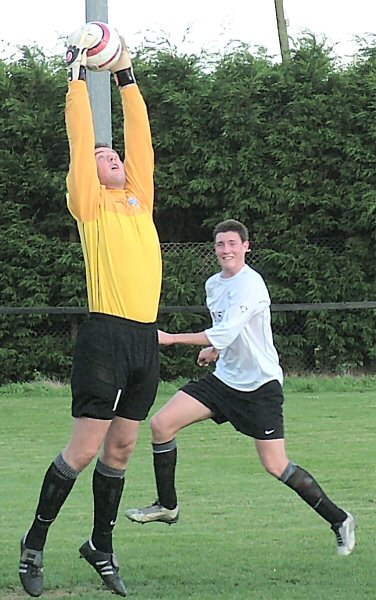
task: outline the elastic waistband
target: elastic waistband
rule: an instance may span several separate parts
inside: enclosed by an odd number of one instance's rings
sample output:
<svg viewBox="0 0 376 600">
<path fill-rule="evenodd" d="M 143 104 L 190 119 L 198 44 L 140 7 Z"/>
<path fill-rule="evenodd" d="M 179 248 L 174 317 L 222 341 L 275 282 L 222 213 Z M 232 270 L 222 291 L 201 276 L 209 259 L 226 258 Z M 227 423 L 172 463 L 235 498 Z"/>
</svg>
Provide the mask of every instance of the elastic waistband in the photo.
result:
<svg viewBox="0 0 376 600">
<path fill-rule="evenodd" d="M 90 312 L 89 319 L 96 319 L 113 323 L 117 322 L 120 326 L 122 324 L 126 326 L 133 327 L 140 329 L 144 329 L 155 330 L 157 329 L 157 323 L 155 322 L 147 323 L 136 321 L 118 316 L 117 315 L 113 315 L 102 313 L 94 312 Z"/>
</svg>

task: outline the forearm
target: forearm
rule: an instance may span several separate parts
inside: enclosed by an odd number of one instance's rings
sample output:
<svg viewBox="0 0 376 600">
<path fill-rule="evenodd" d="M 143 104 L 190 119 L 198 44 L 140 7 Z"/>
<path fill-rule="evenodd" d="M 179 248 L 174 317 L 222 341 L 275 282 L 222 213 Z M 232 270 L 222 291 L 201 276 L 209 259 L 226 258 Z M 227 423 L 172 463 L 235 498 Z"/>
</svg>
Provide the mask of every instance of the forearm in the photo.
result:
<svg viewBox="0 0 376 600">
<path fill-rule="evenodd" d="M 168 345 L 171 344 L 194 345 L 204 346 L 211 345 L 204 331 L 196 333 L 178 333 L 174 334 L 170 333 L 160 332 L 159 339 L 160 343 Z"/>
</svg>

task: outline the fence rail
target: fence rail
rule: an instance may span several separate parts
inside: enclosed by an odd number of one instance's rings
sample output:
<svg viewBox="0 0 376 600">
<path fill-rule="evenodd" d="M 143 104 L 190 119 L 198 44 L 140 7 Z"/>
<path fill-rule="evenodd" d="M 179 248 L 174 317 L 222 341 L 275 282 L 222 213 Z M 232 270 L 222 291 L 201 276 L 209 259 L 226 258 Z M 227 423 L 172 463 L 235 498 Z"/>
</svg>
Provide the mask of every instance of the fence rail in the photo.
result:
<svg viewBox="0 0 376 600">
<path fill-rule="evenodd" d="M 376 308 L 376 301 L 363 301 L 361 302 L 337 302 L 315 303 L 298 303 L 272 304 L 271 309 L 274 312 L 309 311 L 334 310 L 367 309 L 371 309 Z M 40 314 L 83 315 L 88 314 L 88 307 L 0 307 L 0 314 Z M 160 306 L 159 311 L 160 314 L 182 313 L 188 313 L 205 314 L 208 312 L 206 307 L 202 305 L 186 306 Z"/>
<path fill-rule="evenodd" d="M 327 373 L 376 373 L 376 301 L 351 301 L 347 302 L 272 304 L 274 338 L 284 371 L 288 374 Z M 27 381 L 39 376 L 65 380 L 69 378 L 72 356 L 79 326 L 88 316 L 88 307 L 46 306 L 0 306 L 1 337 L 0 342 L 0 384 L 16 381 Z M 187 306 L 172 305 L 160 307 L 158 318 L 161 329 L 173 331 L 198 331 L 208 327 L 210 320 L 207 308 L 202 305 Z M 199 369 L 195 367 L 197 348 L 177 346 L 173 348 L 161 347 L 162 370 L 161 375 L 164 380 L 196 376 Z"/>
</svg>

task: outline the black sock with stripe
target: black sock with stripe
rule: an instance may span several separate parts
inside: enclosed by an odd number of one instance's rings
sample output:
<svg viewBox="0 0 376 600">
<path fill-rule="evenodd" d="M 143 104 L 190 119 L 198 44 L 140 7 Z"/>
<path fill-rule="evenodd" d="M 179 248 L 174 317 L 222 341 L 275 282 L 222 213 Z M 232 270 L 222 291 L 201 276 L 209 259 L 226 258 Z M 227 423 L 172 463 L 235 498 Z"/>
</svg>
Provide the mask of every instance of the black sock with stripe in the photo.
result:
<svg viewBox="0 0 376 600">
<path fill-rule="evenodd" d="M 59 454 L 46 472 L 41 489 L 38 505 L 36 511 L 34 520 L 30 529 L 26 535 L 25 541 L 26 547 L 36 550 L 43 550 L 46 540 L 49 528 L 53 523 L 70 492 L 79 474 L 79 471 L 75 471 L 65 461 L 61 453 Z"/>
<path fill-rule="evenodd" d="M 322 517 L 332 525 L 338 523 L 342 522 L 347 518 L 347 514 L 340 508 L 331 501 L 310 473 L 290 461 L 285 470 L 279 478 L 283 483 L 292 489 L 310 506 Z"/>
<path fill-rule="evenodd" d="M 125 481 L 125 470 L 121 470 L 110 467 L 98 459 L 94 470 L 92 483 L 94 503 L 94 522 L 91 540 L 96 549 L 102 552 L 113 553 L 112 536 L 112 532 L 117 518 L 118 510 L 124 487 Z"/>
<path fill-rule="evenodd" d="M 176 442 L 175 438 L 165 443 L 161 444 L 152 443 L 153 453 L 153 460 L 158 499 L 161 505 L 169 509 L 174 509 L 177 505 L 177 499 L 175 485 L 175 472 L 177 460 L 177 450 Z"/>
</svg>

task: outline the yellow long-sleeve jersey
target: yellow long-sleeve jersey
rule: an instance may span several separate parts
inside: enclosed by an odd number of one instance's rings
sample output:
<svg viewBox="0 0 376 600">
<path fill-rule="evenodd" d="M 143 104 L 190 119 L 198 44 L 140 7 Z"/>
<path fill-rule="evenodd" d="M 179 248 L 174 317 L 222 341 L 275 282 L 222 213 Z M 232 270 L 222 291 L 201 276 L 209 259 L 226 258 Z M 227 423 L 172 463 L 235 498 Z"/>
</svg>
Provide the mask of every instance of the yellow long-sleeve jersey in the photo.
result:
<svg viewBox="0 0 376 600">
<path fill-rule="evenodd" d="M 156 321 L 160 295 L 162 272 L 160 245 L 153 219 L 153 181 L 154 159 L 149 122 L 146 107 L 137 85 L 130 85 L 121 89 L 124 119 L 126 186 L 124 190 L 111 190 L 100 184 L 98 177 L 94 151 L 95 141 L 91 108 L 86 83 L 82 81 L 72 81 L 69 85 L 66 106 L 66 122 L 70 148 L 70 166 L 67 178 L 68 208 L 77 222 L 85 261 L 89 311 L 110 314 L 145 323 Z"/>
</svg>

